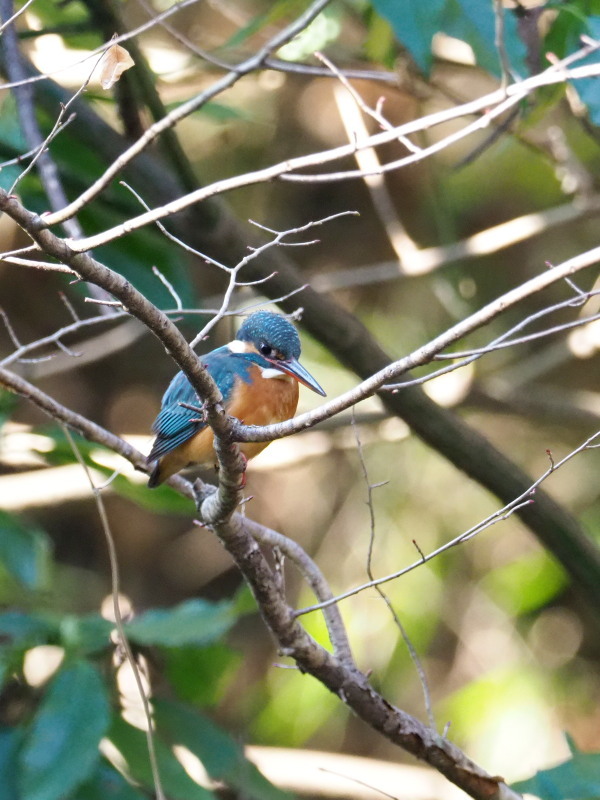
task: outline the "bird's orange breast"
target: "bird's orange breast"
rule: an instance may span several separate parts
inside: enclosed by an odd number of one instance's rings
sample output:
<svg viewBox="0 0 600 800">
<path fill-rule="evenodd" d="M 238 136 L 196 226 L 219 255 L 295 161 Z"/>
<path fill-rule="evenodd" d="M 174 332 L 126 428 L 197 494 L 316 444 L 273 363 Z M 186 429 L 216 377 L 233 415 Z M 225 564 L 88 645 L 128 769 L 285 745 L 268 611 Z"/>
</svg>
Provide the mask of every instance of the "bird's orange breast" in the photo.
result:
<svg viewBox="0 0 600 800">
<path fill-rule="evenodd" d="M 261 370 L 258 366 L 253 366 L 251 373 L 251 383 L 240 381 L 233 394 L 231 403 L 227 408 L 228 413 L 234 416 L 247 425 L 257 425 L 262 426 L 284 421 L 294 416 L 297 407 L 299 395 L 299 386 L 297 381 L 290 376 L 284 375 L 280 378 L 263 378 Z M 241 449 L 247 458 L 252 458 L 263 450 L 270 442 L 249 442 L 240 444 Z"/>
<path fill-rule="evenodd" d="M 263 379 L 261 369 L 254 364 L 250 372 L 251 383 L 237 378 L 230 400 L 225 406 L 228 414 L 237 418 L 245 424 L 262 426 L 284 421 L 294 416 L 297 407 L 299 395 L 299 385 L 295 379 L 287 375 L 274 378 Z M 185 467 L 194 464 L 211 464 L 216 462 L 213 444 L 213 433 L 210 427 L 206 427 L 160 459 L 158 484 Z M 240 443 L 240 449 L 248 459 L 254 458 L 271 443 L 267 441 Z"/>
</svg>

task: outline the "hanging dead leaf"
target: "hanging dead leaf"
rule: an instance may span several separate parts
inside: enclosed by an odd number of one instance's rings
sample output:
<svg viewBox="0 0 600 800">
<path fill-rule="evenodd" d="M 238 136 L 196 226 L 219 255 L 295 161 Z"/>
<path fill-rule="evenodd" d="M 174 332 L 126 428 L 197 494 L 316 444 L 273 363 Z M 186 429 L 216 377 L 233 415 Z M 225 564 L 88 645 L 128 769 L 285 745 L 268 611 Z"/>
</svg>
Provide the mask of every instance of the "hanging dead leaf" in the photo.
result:
<svg viewBox="0 0 600 800">
<path fill-rule="evenodd" d="M 135 63 L 126 49 L 115 43 L 107 50 L 102 67 L 100 78 L 100 82 L 103 89 L 108 90 L 119 80 L 123 72 L 132 67 Z"/>
</svg>

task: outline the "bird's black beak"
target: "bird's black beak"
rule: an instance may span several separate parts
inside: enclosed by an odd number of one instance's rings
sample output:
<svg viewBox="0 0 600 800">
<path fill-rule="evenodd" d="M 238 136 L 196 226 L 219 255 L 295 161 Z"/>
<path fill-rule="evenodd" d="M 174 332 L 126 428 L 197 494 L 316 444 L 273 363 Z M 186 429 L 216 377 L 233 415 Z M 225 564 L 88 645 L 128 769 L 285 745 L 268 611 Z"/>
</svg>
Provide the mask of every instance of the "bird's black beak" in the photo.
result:
<svg viewBox="0 0 600 800">
<path fill-rule="evenodd" d="M 280 370 L 292 376 L 301 383 L 322 396 L 326 396 L 326 393 L 318 383 L 306 369 L 301 365 L 297 359 L 294 358 L 284 361 L 271 362 Z"/>
</svg>

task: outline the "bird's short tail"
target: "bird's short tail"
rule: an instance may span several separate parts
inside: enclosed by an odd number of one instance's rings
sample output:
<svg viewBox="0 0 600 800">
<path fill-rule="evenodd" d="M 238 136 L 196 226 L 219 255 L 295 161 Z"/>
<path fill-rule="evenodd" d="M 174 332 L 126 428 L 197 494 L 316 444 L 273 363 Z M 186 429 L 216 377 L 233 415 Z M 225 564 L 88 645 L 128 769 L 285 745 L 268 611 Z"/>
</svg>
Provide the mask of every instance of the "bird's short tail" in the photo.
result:
<svg viewBox="0 0 600 800">
<path fill-rule="evenodd" d="M 160 461 L 155 461 L 154 466 L 150 474 L 148 482 L 148 488 L 156 488 L 162 483 L 164 479 L 161 473 L 160 465 Z"/>
</svg>

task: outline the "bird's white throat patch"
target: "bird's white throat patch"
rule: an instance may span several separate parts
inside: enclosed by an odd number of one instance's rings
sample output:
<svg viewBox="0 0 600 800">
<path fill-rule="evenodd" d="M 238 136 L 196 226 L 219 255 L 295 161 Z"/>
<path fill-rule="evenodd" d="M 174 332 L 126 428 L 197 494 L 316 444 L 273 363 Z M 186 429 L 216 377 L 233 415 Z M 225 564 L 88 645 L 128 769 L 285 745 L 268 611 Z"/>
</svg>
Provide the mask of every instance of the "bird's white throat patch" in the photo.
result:
<svg viewBox="0 0 600 800">
<path fill-rule="evenodd" d="M 261 368 L 261 374 L 263 379 L 279 379 L 291 381 L 294 379 L 291 376 L 275 368 Z"/>
</svg>

